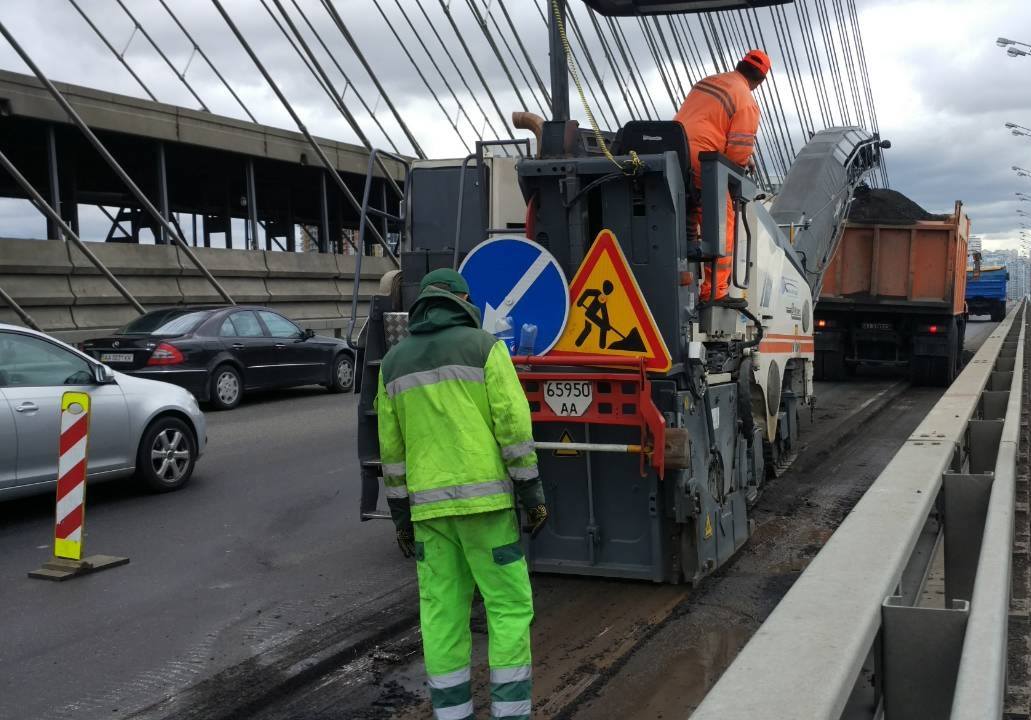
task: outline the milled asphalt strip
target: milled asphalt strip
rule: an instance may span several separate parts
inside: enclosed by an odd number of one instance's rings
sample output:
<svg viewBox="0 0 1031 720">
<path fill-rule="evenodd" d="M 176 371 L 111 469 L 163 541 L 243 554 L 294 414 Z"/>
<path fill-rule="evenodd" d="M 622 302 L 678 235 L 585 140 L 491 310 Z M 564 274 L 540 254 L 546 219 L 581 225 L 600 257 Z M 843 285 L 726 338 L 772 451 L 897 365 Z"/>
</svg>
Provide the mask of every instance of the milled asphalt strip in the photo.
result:
<svg viewBox="0 0 1031 720">
<path fill-rule="evenodd" d="M 831 453 L 845 443 L 851 440 L 853 435 L 874 418 L 910 387 L 909 382 L 900 380 L 868 398 L 860 404 L 856 411 L 840 422 L 833 432 L 827 433 L 823 438 L 802 445 L 804 454 L 800 456 L 798 463 L 790 468 L 801 472 L 806 471 L 825 461 Z M 820 411 L 819 404 L 816 411 Z"/>
<path fill-rule="evenodd" d="M 787 472 L 811 470 L 825 462 L 833 451 L 854 438 L 856 433 L 888 407 L 897 397 L 910 387 L 907 381 L 899 381 L 883 389 L 860 404 L 857 410 L 840 423 L 832 435 L 821 441 L 816 441 L 804 448 L 806 463 L 794 465 Z M 669 610 L 665 617 L 657 619 L 605 667 L 598 667 L 588 681 L 580 683 L 575 692 L 565 696 L 560 706 L 548 702 L 552 720 L 569 720 L 578 708 L 581 701 L 599 691 L 607 681 L 619 672 L 639 649 L 643 647 L 665 627 L 678 613 L 686 612 L 693 602 L 690 595 Z M 729 568 L 740 554 L 739 553 L 720 569 Z M 720 578 L 718 574 L 702 581 L 711 582 Z"/>
<path fill-rule="evenodd" d="M 409 630 L 418 623 L 417 587 L 413 581 L 380 598 L 391 598 L 370 614 L 366 606 L 364 617 L 357 619 L 350 613 L 299 634 L 254 658 L 224 671 L 186 690 L 130 716 L 138 720 L 245 720 L 262 708 L 295 692 L 302 692 L 305 687 L 339 667 L 354 660 Z M 662 616 L 656 615 L 646 619 L 647 628 L 624 646 L 609 662 L 578 683 L 575 691 L 564 694 L 560 701 L 547 703 L 555 718 L 565 717 L 586 695 L 596 691 L 629 660 L 636 650 L 646 644 L 689 599 L 668 608 Z M 849 440 L 909 386 L 900 380 L 864 400 L 829 436 L 805 446 L 805 463 L 797 469 L 811 468 L 823 462 L 838 447 Z"/>
<path fill-rule="evenodd" d="M 284 696 L 296 691 L 340 666 L 353 661 L 382 643 L 418 624 L 418 598 L 416 582 L 412 580 L 373 600 L 378 607 L 370 613 L 367 605 L 301 632 L 267 651 L 129 716 L 132 720 L 245 720 L 261 708 Z M 361 611 L 363 617 L 354 617 Z"/>
</svg>

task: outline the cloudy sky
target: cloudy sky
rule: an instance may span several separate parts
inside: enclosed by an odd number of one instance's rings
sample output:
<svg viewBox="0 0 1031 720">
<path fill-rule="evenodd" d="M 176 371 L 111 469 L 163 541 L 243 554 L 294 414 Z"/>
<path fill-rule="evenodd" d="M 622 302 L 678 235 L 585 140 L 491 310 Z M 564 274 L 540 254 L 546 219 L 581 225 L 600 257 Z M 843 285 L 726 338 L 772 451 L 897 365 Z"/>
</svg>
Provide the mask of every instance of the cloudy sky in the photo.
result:
<svg viewBox="0 0 1031 720">
<path fill-rule="evenodd" d="M 1031 192 L 1031 178 L 1018 177 L 1010 166 L 1031 167 L 1031 137 L 1015 137 L 1003 126 L 1007 121 L 1031 127 L 1031 57 L 1010 57 L 994 42 L 999 35 L 1031 43 L 1031 4 L 1024 0 L 972 4 L 966 0 L 855 0 L 881 133 L 894 144 L 887 156 L 891 185 L 934 213 L 950 211 L 954 200 L 964 200 L 976 233 L 985 235 L 987 247 L 1018 246 L 1021 220 L 1015 191 Z M 524 105 L 539 112 L 536 82 L 523 63 L 528 85 L 512 66 L 523 102 L 517 97 L 474 19 L 471 4 L 484 13 L 496 38 L 498 21 L 516 53 L 520 52 L 501 9 L 508 11 L 522 41 L 547 85 L 547 33 L 535 0 L 376 0 L 400 35 L 400 44 L 373 0 L 335 0 L 334 4 L 392 101 L 430 157 L 461 156 L 476 135 L 493 136 L 502 124 L 449 24 L 445 4 L 505 114 Z M 142 97 L 144 92 L 67 0 L 2 0 L 0 18 L 51 78 Z M 352 142 L 357 138 L 276 27 L 259 0 L 223 0 L 309 127 L 319 135 Z M 386 104 L 318 0 L 280 0 L 317 47 L 297 8 L 301 9 L 326 41 L 340 70 L 318 50 L 339 92 L 346 87 L 340 69 L 351 79 L 343 98 L 373 143 L 386 147 L 391 140 L 405 153 L 412 150 Z M 293 129 L 290 119 L 260 78 L 209 0 L 165 0 L 260 122 Z M 199 105 L 114 0 L 76 0 L 160 101 L 191 107 Z M 211 111 L 243 118 L 243 111 L 192 48 L 158 0 L 122 0 L 179 70 L 188 67 L 186 77 Z M 773 62 L 789 130 L 798 146 L 802 134 L 782 53 L 768 9 L 757 13 Z M 660 116 L 673 114 L 673 102 L 648 54 L 637 25 L 622 25 Z M 0 235 L 40 234 L 42 221 L 21 203 L 0 202 Z M 404 8 L 456 95 L 452 96 L 400 12 Z M 26 73 L 26 68 L 5 43 L 0 43 L 0 68 Z M 600 64 L 602 52 L 581 8 L 577 7 L 591 50 Z M 815 114 L 814 79 L 806 73 L 800 85 Z M 403 43 L 439 98 L 440 105 L 401 50 Z M 431 28 L 448 44 L 460 70 L 451 66 Z M 795 54 L 803 52 L 797 25 L 788 23 Z M 615 111 L 624 122 L 633 112 L 616 96 Z M 614 79 L 602 68 L 610 94 L 618 96 Z M 584 114 L 573 97 L 573 115 L 582 121 Z M 831 7 L 842 0 L 805 0 Z M 701 71 L 713 71 L 706 53 Z M 594 109 L 604 117 L 610 109 L 604 104 Z M 784 17 L 797 17 L 790 5 Z"/>
</svg>

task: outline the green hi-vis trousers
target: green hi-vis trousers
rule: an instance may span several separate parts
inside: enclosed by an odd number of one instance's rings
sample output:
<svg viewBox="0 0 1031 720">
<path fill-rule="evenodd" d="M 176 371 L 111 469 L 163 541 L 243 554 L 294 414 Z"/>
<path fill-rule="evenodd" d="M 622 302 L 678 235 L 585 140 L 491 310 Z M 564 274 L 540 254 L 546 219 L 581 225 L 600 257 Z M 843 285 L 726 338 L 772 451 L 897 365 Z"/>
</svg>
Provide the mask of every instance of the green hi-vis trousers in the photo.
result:
<svg viewBox="0 0 1031 720">
<path fill-rule="evenodd" d="M 533 616 L 532 597 L 527 565 L 521 549 L 516 513 L 511 509 L 476 514 L 434 518 L 414 522 L 420 602 L 420 618 L 429 689 L 436 720 L 471 720 L 474 716 L 470 680 L 471 645 L 470 615 L 474 587 L 478 587 L 486 608 L 491 676 L 491 718 L 514 720 L 529 719 L 531 711 L 531 670 L 530 625 Z"/>
</svg>

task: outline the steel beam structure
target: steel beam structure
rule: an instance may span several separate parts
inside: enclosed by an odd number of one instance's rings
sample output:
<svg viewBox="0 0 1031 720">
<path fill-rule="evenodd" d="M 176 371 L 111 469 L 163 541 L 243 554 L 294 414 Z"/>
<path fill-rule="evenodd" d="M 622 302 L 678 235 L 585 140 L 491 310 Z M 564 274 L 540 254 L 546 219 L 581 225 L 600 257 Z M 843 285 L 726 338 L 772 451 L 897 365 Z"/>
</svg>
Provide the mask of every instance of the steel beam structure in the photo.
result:
<svg viewBox="0 0 1031 720">
<path fill-rule="evenodd" d="M 0 21 L 0 32 L 19 56 L 87 139 L 94 148 L 130 191 L 142 207 L 151 215 L 176 243 L 183 252 L 225 301 L 231 304 L 235 304 L 234 300 L 197 257 L 185 241 L 144 194 L 74 109 L 63 95 L 42 71 L 17 41 L 4 24 Z"/>
</svg>

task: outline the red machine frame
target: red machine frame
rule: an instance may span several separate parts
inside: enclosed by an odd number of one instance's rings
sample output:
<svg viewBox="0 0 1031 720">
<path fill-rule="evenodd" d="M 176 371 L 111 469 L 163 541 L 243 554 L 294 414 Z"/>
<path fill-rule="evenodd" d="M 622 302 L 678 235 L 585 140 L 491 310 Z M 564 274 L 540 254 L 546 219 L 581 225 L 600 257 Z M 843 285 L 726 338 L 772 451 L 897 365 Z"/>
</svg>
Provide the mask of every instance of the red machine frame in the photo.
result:
<svg viewBox="0 0 1031 720">
<path fill-rule="evenodd" d="M 665 418 L 654 404 L 651 386 L 643 358 L 622 358 L 607 356 L 558 357 L 516 356 L 511 359 L 519 370 L 518 375 L 530 405 L 533 421 L 540 422 L 584 423 L 640 427 L 641 448 L 640 459 L 642 477 L 646 474 L 646 460 L 663 478 L 665 463 Z M 544 396 L 544 383 L 550 381 L 592 382 L 594 398 L 592 404 L 581 417 L 559 416 L 548 406 Z M 523 369 L 542 366 L 555 367 L 612 368 L 608 371 L 592 372 L 546 371 Z M 626 372 L 615 372 L 624 368 L 633 370 Z"/>
</svg>

